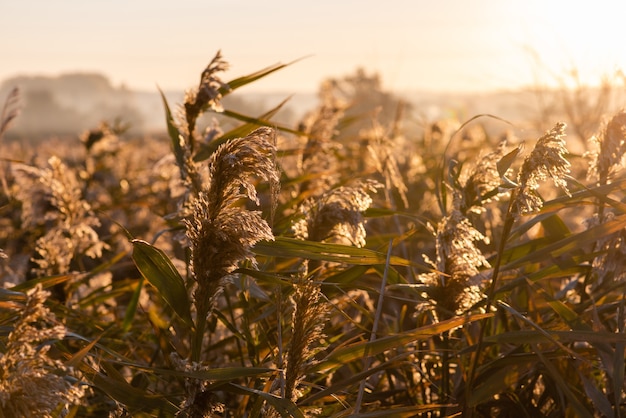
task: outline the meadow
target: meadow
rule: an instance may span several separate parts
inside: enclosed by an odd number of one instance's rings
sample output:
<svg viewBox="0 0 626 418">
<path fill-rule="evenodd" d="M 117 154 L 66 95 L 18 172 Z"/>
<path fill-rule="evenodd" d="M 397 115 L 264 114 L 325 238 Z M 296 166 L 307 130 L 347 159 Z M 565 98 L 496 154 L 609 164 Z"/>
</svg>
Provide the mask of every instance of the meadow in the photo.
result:
<svg viewBox="0 0 626 418">
<path fill-rule="evenodd" d="M 495 115 L 473 115 L 465 120 L 436 120 L 412 130 L 406 105 L 381 91 L 378 78 L 361 73 L 321 85 L 318 104 L 294 127 L 272 122 L 284 103 L 259 115 L 247 115 L 224 108 L 222 98 L 234 94 L 245 96 L 245 86 L 284 68 L 279 64 L 227 82 L 221 78 L 228 65 L 219 52 L 202 72 L 197 86 L 188 90 L 182 104 L 162 102 L 166 137 L 129 137 L 123 121 L 106 121 L 83 134 L 75 145 L 52 138 L 33 147 L 9 141 L 0 141 L 0 417 L 507 417 L 626 417 L 625 351 L 626 345 L 626 218 L 624 156 L 626 149 L 626 113 L 588 104 L 582 96 L 566 101 L 566 119 L 554 119 L 545 108 L 534 135 Z M 18 115 L 19 93 L 16 89 L 3 104 L 0 140 Z"/>
</svg>

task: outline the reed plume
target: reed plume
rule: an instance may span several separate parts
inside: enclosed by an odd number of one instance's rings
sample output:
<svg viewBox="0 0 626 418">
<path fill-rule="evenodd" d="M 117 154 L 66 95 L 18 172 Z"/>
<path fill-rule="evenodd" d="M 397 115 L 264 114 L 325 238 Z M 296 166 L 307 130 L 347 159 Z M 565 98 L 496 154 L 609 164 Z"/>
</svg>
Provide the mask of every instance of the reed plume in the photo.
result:
<svg viewBox="0 0 626 418">
<path fill-rule="evenodd" d="M 478 159 L 477 163 L 469 173 L 465 179 L 461 181 L 462 185 L 461 193 L 460 210 L 463 214 L 472 213 L 482 214 L 487 210 L 485 204 L 499 199 L 501 195 L 499 188 L 501 184 L 501 176 L 498 170 L 498 162 L 504 154 L 506 143 L 503 141 L 496 151 L 490 153 Z"/>
<path fill-rule="evenodd" d="M 620 111 L 611 118 L 599 135 L 593 136 L 590 141 L 595 145 L 595 149 L 587 153 L 587 157 L 591 160 L 587 178 L 596 180 L 600 184 L 607 184 L 615 173 L 622 168 L 622 162 L 626 149 L 626 111 Z"/>
<path fill-rule="evenodd" d="M 71 261 L 83 256 L 95 259 L 102 257 L 102 253 L 109 245 L 101 241 L 95 228 L 100 227 L 100 221 L 95 215 L 90 205 L 82 196 L 81 185 L 75 172 L 69 168 L 57 157 L 51 157 L 48 161 L 48 167 L 43 169 L 21 165 L 14 166 L 14 174 L 17 185 L 16 198 L 22 202 L 22 227 L 33 227 L 44 226 L 47 232 L 36 241 L 36 255 L 32 260 L 37 266 L 33 271 L 37 276 L 69 273 Z"/>
<path fill-rule="evenodd" d="M 237 267 L 242 260 L 255 260 L 250 248 L 260 240 L 274 240 L 271 228 L 258 211 L 251 211 L 242 207 L 242 203 L 245 199 L 260 205 L 253 179 L 257 178 L 270 184 L 270 189 L 276 192 L 279 184 L 279 176 L 275 161 L 274 131 L 269 128 L 260 128 L 243 138 L 233 139 L 222 145 L 213 153 L 208 162 L 209 182 L 192 203 L 192 214 L 184 220 L 191 245 L 191 264 L 192 276 L 197 286 L 194 293 L 194 302 L 197 311 L 199 327 L 195 332 L 202 334 L 205 322 L 215 299 L 226 279 Z M 202 335 L 200 335 L 195 350 L 194 361 L 198 360 Z"/>
<path fill-rule="evenodd" d="M 614 176 L 623 168 L 623 161 L 626 150 L 626 112 L 620 111 L 610 119 L 599 135 L 593 137 L 592 141 L 596 146 L 596 150 L 590 152 L 591 162 L 587 177 L 596 181 L 599 186 L 609 184 Z M 614 282 L 620 282 L 626 274 L 626 265 L 625 261 L 626 249 L 626 234 L 625 230 L 621 230 L 603 237 L 594 244 L 598 255 L 593 261 L 592 265 L 594 274 L 598 277 L 593 287 L 601 286 L 608 280 Z M 615 213 L 609 209 L 603 201 L 599 201 L 597 211 L 586 223 L 588 227 L 611 221 L 615 217 Z"/>
<path fill-rule="evenodd" d="M 376 120 L 372 129 L 363 133 L 364 138 L 368 143 L 367 148 L 376 171 L 384 178 L 386 199 L 391 208 L 395 208 L 396 206 L 391 196 L 392 190 L 396 190 L 403 204 L 403 208 L 408 208 L 409 204 L 407 195 L 408 189 L 401 174 L 399 164 L 395 154 L 395 148 L 398 143 L 385 134 L 383 128 Z"/>
<path fill-rule="evenodd" d="M 366 242 L 365 220 L 363 212 L 370 207 L 372 200 L 369 194 L 379 188 L 381 184 L 371 182 L 359 182 L 352 186 L 342 186 L 322 194 L 318 197 L 309 198 L 299 207 L 300 219 L 292 226 L 297 238 L 315 241 L 363 247 Z M 312 346 L 322 338 L 322 332 L 328 312 L 328 305 L 322 302 L 321 283 L 325 274 L 333 264 L 308 261 L 303 263 L 303 271 L 294 284 L 294 312 L 292 318 L 292 336 L 288 352 L 285 379 L 285 396 L 294 401 L 298 398 L 296 389 L 304 373 L 304 366 L 312 354 Z M 311 268 L 309 278 L 305 277 Z"/>
<path fill-rule="evenodd" d="M 568 152 L 565 146 L 565 123 L 559 122 L 554 127 L 539 138 L 533 150 L 525 159 L 519 172 L 517 181 L 519 185 L 512 203 L 512 213 L 519 215 L 529 214 L 540 210 L 543 205 L 543 201 L 537 190 L 539 186 L 539 181 L 543 181 L 551 177 L 555 185 L 569 194 L 565 177 L 570 173 L 570 164 L 565 156 Z"/>
<path fill-rule="evenodd" d="M 300 205 L 298 211 L 301 216 L 298 221 L 294 223 L 293 229 L 297 238 L 321 242 L 328 242 L 361 247 L 365 245 L 366 232 L 363 212 L 369 208 L 372 202 L 369 193 L 375 192 L 381 185 L 376 182 L 371 181 L 367 182 L 358 182 L 352 186 L 342 186 L 324 193 L 318 197 L 308 199 Z"/>
<path fill-rule="evenodd" d="M 335 185 L 339 176 L 337 172 L 337 153 L 342 145 L 332 140 L 337 130 L 337 126 L 344 114 L 347 105 L 334 96 L 332 87 L 328 83 L 321 88 L 321 106 L 306 117 L 302 124 L 301 130 L 306 132 L 306 144 L 298 164 L 299 172 L 306 174 L 309 178 L 301 183 L 299 190 L 300 194 L 318 195 Z"/>
<path fill-rule="evenodd" d="M 222 112 L 223 108 L 221 102 L 223 90 L 229 90 L 228 85 L 222 81 L 218 74 L 228 69 L 229 65 L 222 57 L 221 51 L 218 51 L 215 56 L 203 71 L 197 88 L 186 92 L 183 106 L 184 108 L 185 130 L 192 154 L 195 150 L 196 139 L 195 134 L 196 123 L 199 116 L 208 109 L 217 112 Z"/>
<path fill-rule="evenodd" d="M 287 363 L 285 375 L 285 398 L 295 401 L 298 397 L 297 387 L 303 376 L 306 363 L 312 355 L 312 348 L 315 344 L 319 344 L 323 336 L 322 332 L 328 312 L 328 306 L 320 300 L 321 292 L 319 283 L 306 279 L 302 279 L 294 284 L 294 310 L 292 318 L 292 325 L 293 333 L 287 356 Z"/>
<path fill-rule="evenodd" d="M 436 260 L 425 259 L 437 271 L 419 276 L 422 283 L 426 285 L 428 290 L 426 292 L 429 298 L 435 305 L 436 311 L 444 318 L 448 318 L 456 314 L 461 314 L 471 307 L 483 297 L 482 288 L 483 277 L 480 273 L 481 267 L 490 267 L 488 262 L 475 243 L 486 240 L 485 236 L 475 229 L 468 219 L 457 207 L 452 210 L 450 214 L 440 221 L 435 232 L 436 240 Z"/>
<path fill-rule="evenodd" d="M 59 360 L 52 358 L 49 353 L 51 347 L 50 342 L 63 339 L 66 335 L 66 328 L 58 322 L 54 314 L 44 304 L 50 293 L 41 289 L 41 284 L 28 291 L 24 305 L 19 307 L 19 313 L 0 354 L 0 415 L 7 417 L 50 417 L 60 404 L 66 406 L 80 403 L 85 391 L 83 387 L 73 383 L 72 371 Z"/>
</svg>

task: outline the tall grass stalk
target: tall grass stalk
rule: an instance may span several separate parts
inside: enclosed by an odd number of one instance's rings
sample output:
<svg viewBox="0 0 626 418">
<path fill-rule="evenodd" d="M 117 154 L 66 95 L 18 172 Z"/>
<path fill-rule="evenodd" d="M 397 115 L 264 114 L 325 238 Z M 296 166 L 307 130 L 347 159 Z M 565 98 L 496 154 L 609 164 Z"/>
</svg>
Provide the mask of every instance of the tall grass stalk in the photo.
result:
<svg viewBox="0 0 626 418">
<path fill-rule="evenodd" d="M 389 241 L 388 247 L 387 256 L 379 293 L 375 314 L 369 341 L 373 343 L 376 339 L 380 320 L 382 313 L 385 290 L 387 286 L 387 281 L 391 255 L 393 246 L 393 241 Z M 361 380 L 354 409 L 354 413 L 359 415 L 363 399 L 367 378 Z M 369 370 L 372 362 L 372 357 L 367 354 L 363 361 L 363 370 Z"/>
</svg>

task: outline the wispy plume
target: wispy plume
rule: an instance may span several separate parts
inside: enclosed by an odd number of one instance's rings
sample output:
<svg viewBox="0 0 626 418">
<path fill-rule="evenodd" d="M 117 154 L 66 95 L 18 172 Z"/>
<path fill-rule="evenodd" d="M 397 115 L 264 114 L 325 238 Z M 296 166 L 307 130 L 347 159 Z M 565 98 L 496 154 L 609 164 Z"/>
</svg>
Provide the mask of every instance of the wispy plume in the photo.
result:
<svg viewBox="0 0 626 418">
<path fill-rule="evenodd" d="M 369 193 L 375 193 L 382 185 L 373 181 L 358 182 L 352 186 L 342 186 L 306 200 L 298 209 L 300 217 L 292 226 L 296 238 L 322 242 L 364 247 L 366 243 L 365 219 L 363 212 L 369 208 L 372 202 Z M 285 377 L 285 396 L 294 401 L 298 398 L 297 387 L 303 376 L 305 365 L 312 355 L 313 347 L 320 342 L 329 306 L 322 300 L 321 285 L 324 276 L 335 263 L 303 262 L 303 269 L 294 284 L 292 327 L 292 336 L 289 347 Z"/>
<path fill-rule="evenodd" d="M 192 203 L 192 214 L 184 220 L 191 245 L 191 263 L 193 278 L 197 285 L 194 295 L 194 300 L 199 318 L 205 318 L 225 280 L 237 267 L 239 262 L 246 259 L 255 262 L 250 248 L 260 240 L 273 240 L 273 234 L 270 226 L 259 211 L 249 211 L 242 206 L 247 200 L 260 205 L 253 179 L 259 179 L 270 184 L 270 189 L 276 192 L 279 186 L 279 176 L 275 161 L 274 130 L 269 128 L 260 128 L 246 137 L 231 140 L 221 146 L 213 153 L 208 162 L 209 182 Z"/>
<path fill-rule="evenodd" d="M 370 181 L 368 182 L 358 182 L 352 186 L 342 186 L 324 193 L 318 197 L 309 199 L 302 204 L 298 210 L 301 215 L 300 219 L 294 223 L 293 227 L 296 237 L 313 241 L 337 243 L 359 247 L 364 247 L 366 238 L 365 221 L 363 212 L 369 208 L 372 202 L 370 193 L 374 193 L 382 186 L 376 182 Z"/>
<path fill-rule="evenodd" d="M 624 154 L 626 153 L 626 112 L 620 111 L 612 117 L 598 135 L 593 137 L 591 141 L 596 144 L 596 149 L 588 154 L 591 159 L 590 167 L 587 174 L 588 178 L 596 181 L 598 185 L 605 185 L 610 183 L 614 175 L 623 169 Z M 600 286 L 608 281 L 619 282 L 626 276 L 626 234 L 623 229 L 612 234 L 601 237 L 595 244 L 595 251 L 598 255 L 594 259 L 592 264 L 596 279 L 594 288 Z M 589 228 L 615 219 L 615 213 L 605 203 L 600 201 L 596 212 L 586 223 Z"/>
<path fill-rule="evenodd" d="M 313 347 L 319 344 L 323 336 L 322 332 L 328 312 L 327 304 L 320 300 L 321 294 L 320 284 L 311 280 L 303 279 L 294 284 L 294 310 L 292 318 L 292 325 L 293 331 L 287 358 L 287 365 L 285 375 L 285 397 L 294 401 L 298 398 L 296 389 L 304 374 L 304 367 L 313 354 Z"/>
<path fill-rule="evenodd" d="M 80 184 L 75 172 L 69 168 L 57 157 L 51 157 L 48 161 L 48 167 L 43 169 L 25 166 L 14 166 L 14 172 L 17 186 L 16 198 L 23 202 L 22 221 L 25 227 L 46 226 L 46 233 L 36 241 L 36 255 L 32 260 L 37 266 L 34 274 L 41 275 L 64 274 L 70 272 L 70 264 L 72 260 L 82 256 L 93 258 L 99 258 L 108 245 L 100 239 L 95 229 L 100 226 L 100 221 L 95 215 L 89 203 L 83 199 Z"/>
<path fill-rule="evenodd" d="M 50 417 L 59 405 L 67 406 L 80 403 L 85 391 L 84 387 L 74 383 L 73 372 L 60 361 L 50 356 L 51 342 L 65 338 L 67 329 L 57 321 L 55 315 L 44 304 L 50 293 L 38 286 L 28 292 L 25 304 L 20 309 L 12 330 L 9 334 L 0 357 L 0 411 L 4 417 Z"/>
<path fill-rule="evenodd" d="M 400 170 L 397 158 L 395 154 L 397 145 L 389 136 L 385 134 L 382 126 L 378 123 L 374 121 L 374 127 L 370 130 L 362 134 L 369 142 L 367 149 L 377 172 L 384 178 L 386 198 L 392 209 L 396 206 L 391 196 L 392 190 L 396 190 L 402 202 L 404 208 L 408 208 L 409 204 L 407 194 L 408 190 Z"/>
<path fill-rule="evenodd" d="M 437 271 L 421 275 L 420 279 L 428 288 L 427 293 L 429 298 L 435 305 L 436 309 L 444 318 L 463 313 L 482 298 L 482 284 L 483 278 L 480 272 L 481 268 L 490 266 L 484 255 L 476 246 L 476 242 L 483 241 L 487 238 L 472 226 L 469 220 L 463 215 L 459 209 L 455 207 L 448 216 L 444 217 L 438 225 L 436 231 L 436 260 L 425 259 Z"/>
<path fill-rule="evenodd" d="M 622 168 L 622 162 L 626 149 L 626 111 L 621 111 L 612 117 L 600 134 L 592 137 L 591 142 L 596 145 L 596 149 L 587 154 L 591 159 L 590 168 L 588 172 L 588 178 L 595 178 L 601 184 L 607 184 L 613 174 Z"/>
<path fill-rule="evenodd" d="M 502 142 L 497 150 L 479 158 L 477 162 L 469 173 L 466 178 L 461 180 L 461 200 L 459 205 L 462 213 L 482 213 L 486 211 L 485 204 L 500 198 L 499 187 L 502 181 L 501 176 L 498 170 L 498 162 L 504 154 L 506 142 Z"/>
<path fill-rule="evenodd" d="M 224 60 L 220 50 L 217 53 L 202 73 L 198 87 L 187 91 L 184 99 L 185 129 L 189 139 L 189 144 L 193 153 L 195 146 L 195 133 L 196 123 L 199 116 L 208 109 L 217 112 L 222 112 L 223 108 L 221 103 L 222 93 L 222 89 L 228 89 L 228 85 L 222 81 L 218 74 L 225 71 L 229 68 L 229 64 Z"/>
<path fill-rule="evenodd" d="M 540 182 L 552 177 L 554 184 L 569 194 L 565 177 L 570 173 L 570 164 L 565 156 L 568 152 L 565 146 L 565 132 L 566 124 L 559 122 L 549 131 L 539 138 L 533 150 L 525 159 L 518 175 L 518 190 L 513 202 L 512 212 L 519 215 L 532 213 L 542 209 L 543 201 L 537 191 Z"/>
<path fill-rule="evenodd" d="M 300 193 L 307 193 L 313 195 L 319 194 L 327 190 L 336 183 L 338 176 L 337 171 L 337 153 L 342 144 L 332 141 L 337 129 L 337 125 L 343 116 L 347 104 L 334 96 L 332 86 L 327 84 L 321 88 L 321 106 L 309 115 L 302 124 L 301 130 L 307 133 L 307 141 L 300 160 L 298 164 L 300 172 L 310 177 L 300 185 Z"/>
</svg>

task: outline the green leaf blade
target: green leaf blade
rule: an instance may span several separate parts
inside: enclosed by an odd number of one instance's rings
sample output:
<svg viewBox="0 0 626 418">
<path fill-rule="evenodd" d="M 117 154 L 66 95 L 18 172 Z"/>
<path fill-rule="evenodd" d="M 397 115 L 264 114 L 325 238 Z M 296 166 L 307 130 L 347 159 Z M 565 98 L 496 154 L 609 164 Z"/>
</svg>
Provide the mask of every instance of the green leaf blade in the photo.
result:
<svg viewBox="0 0 626 418">
<path fill-rule="evenodd" d="M 132 258 L 143 277 L 157 289 L 165 301 L 188 326 L 193 327 L 193 321 L 191 315 L 189 298 L 182 278 L 174 266 L 171 261 L 163 251 L 142 240 L 132 239 L 133 249 Z"/>
</svg>

